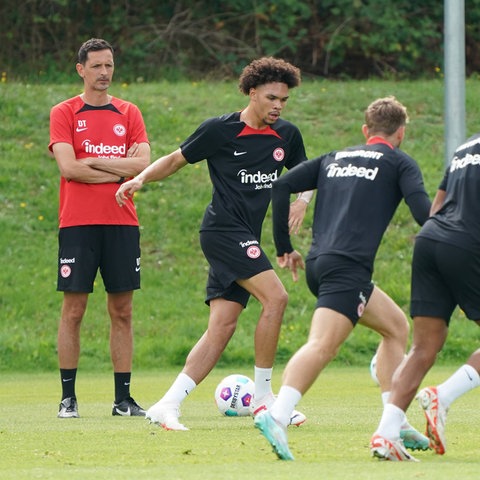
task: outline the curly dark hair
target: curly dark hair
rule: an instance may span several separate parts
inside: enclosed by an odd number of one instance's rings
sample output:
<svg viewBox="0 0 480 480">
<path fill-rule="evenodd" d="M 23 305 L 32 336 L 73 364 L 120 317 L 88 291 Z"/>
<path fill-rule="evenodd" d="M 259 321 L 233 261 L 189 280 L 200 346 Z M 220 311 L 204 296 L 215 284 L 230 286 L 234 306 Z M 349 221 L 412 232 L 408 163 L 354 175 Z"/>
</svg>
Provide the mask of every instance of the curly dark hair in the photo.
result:
<svg viewBox="0 0 480 480">
<path fill-rule="evenodd" d="M 289 88 L 293 88 L 299 86 L 301 82 L 301 77 L 300 70 L 291 64 L 281 59 L 270 57 L 265 57 L 255 60 L 245 67 L 239 79 L 239 90 L 247 96 L 251 89 L 264 84 L 276 82 L 285 83 Z"/>
<path fill-rule="evenodd" d="M 88 57 L 88 53 L 91 51 L 99 51 L 109 49 L 113 55 L 114 50 L 110 43 L 105 40 L 96 38 L 91 38 L 82 44 L 78 52 L 78 63 L 85 65 Z"/>
</svg>

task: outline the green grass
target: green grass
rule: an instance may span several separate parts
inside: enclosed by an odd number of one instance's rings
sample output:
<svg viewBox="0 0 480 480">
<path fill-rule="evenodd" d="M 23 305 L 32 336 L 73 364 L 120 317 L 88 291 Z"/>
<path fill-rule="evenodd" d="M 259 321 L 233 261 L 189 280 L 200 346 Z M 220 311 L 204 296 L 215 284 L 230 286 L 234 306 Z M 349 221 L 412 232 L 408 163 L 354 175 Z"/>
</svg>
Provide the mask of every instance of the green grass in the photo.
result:
<svg viewBox="0 0 480 480">
<path fill-rule="evenodd" d="M 381 462 L 370 457 L 368 443 L 381 415 L 381 402 L 378 389 L 371 380 L 367 368 L 351 367 L 328 367 L 297 407 L 308 416 L 307 422 L 301 427 L 288 429 L 290 447 L 297 460 L 293 462 L 278 461 L 265 440 L 253 426 L 251 418 L 221 417 L 213 403 L 213 393 L 222 376 L 235 372 L 250 375 L 250 368 L 231 367 L 230 369 L 217 369 L 184 401 L 182 421 L 191 429 L 187 432 L 168 432 L 137 417 L 127 418 L 111 416 L 111 407 L 113 380 L 111 375 L 84 373 L 78 375 L 78 390 L 80 419 L 56 419 L 59 376 L 51 374 L 3 374 L 0 395 L 0 441 L 2 448 L 0 459 L 1 478 L 5 480 L 43 479 L 155 479 L 162 478 L 187 480 L 265 478 L 284 480 L 315 478 L 363 480 L 436 478 L 441 479 L 456 478 L 469 479 L 478 478 L 478 392 L 474 391 L 458 400 L 449 413 L 447 431 L 448 449 L 446 455 L 439 456 L 430 451 L 415 453 L 421 463 L 399 463 Z M 133 377 L 132 392 L 141 404 L 148 407 L 161 396 L 177 372 L 158 365 L 158 372 L 140 372 Z M 441 366 L 427 376 L 426 382 L 437 382 L 447 377 L 454 369 Z M 423 415 L 414 403 L 409 413 L 411 423 L 423 430 Z M 281 368 L 277 368 L 274 380 L 275 389 L 279 385 Z"/>
<path fill-rule="evenodd" d="M 58 168 L 47 150 L 49 135 L 49 110 L 55 103 L 80 92 L 80 85 L 37 85 L 6 83 L 0 85 L 0 246 L 0 312 L 0 371 L 51 371 L 57 369 L 56 334 L 62 295 L 56 292 Z M 207 265 L 199 246 L 197 231 L 211 192 L 206 163 L 187 167 L 171 178 L 145 187 L 136 198 L 142 229 L 142 291 L 135 293 L 134 318 L 136 338 L 135 369 L 152 369 L 158 365 L 182 365 L 186 354 L 205 329 L 208 311 L 203 302 Z M 411 120 L 403 146 L 405 151 L 417 159 L 423 171 L 428 192 L 432 197 L 444 171 L 443 86 L 441 80 L 406 82 L 374 81 L 357 82 L 308 81 L 293 91 L 283 116 L 300 126 L 310 158 L 337 147 L 363 142 L 361 127 L 365 107 L 376 97 L 394 94 L 408 107 Z M 171 151 L 206 117 L 242 108 L 247 101 L 237 90 L 236 83 L 161 82 L 153 84 L 113 85 L 112 93 L 137 103 L 143 111 L 152 146 L 153 159 Z M 419 230 L 403 203 L 387 233 L 378 255 L 374 280 L 408 312 L 410 263 L 413 236 Z M 287 271 L 279 271 L 290 296 L 278 352 L 278 360 L 284 363 L 305 340 L 315 302 L 302 279 L 298 284 L 293 284 Z M 109 371 L 108 328 L 103 287 L 100 280 L 90 301 L 82 332 L 81 369 Z M 237 332 L 221 360 L 221 365 L 251 363 L 253 359 L 252 337 L 259 310 L 258 303 L 252 300 L 240 321 Z M 441 362 L 462 362 L 475 347 L 472 326 L 458 313 L 452 323 L 452 333 L 440 358 Z M 335 362 L 339 364 L 367 364 L 378 344 L 378 335 L 359 327 L 348 341 Z M 467 124 L 470 134 L 477 129 L 479 82 L 467 81 Z M 302 232 L 295 240 L 296 248 L 306 254 L 310 240 L 311 208 Z M 270 215 L 264 227 L 263 246 L 274 261 Z"/>
</svg>

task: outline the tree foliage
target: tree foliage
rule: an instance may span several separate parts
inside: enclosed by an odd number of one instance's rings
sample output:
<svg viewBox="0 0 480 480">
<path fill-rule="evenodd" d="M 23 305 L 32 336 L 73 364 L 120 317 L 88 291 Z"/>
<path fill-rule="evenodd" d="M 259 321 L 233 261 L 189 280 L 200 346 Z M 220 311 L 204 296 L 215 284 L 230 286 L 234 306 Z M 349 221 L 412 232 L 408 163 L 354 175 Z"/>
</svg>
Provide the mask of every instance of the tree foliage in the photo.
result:
<svg viewBox="0 0 480 480">
<path fill-rule="evenodd" d="M 91 37 L 101 37 L 110 41 L 116 49 L 116 61 L 122 65 L 121 74 L 125 80 L 154 80 L 179 76 L 229 78 L 237 75 L 243 66 L 256 56 L 269 55 L 282 57 L 299 66 L 306 75 L 330 77 L 366 78 L 371 77 L 408 78 L 433 76 L 443 65 L 443 2 L 436 0 L 316 0 L 144 0 L 140 2 L 128 1 L 58 0 L 3 0 L 0 7 L 0 67 L 6 78 L 51 79 L 63 74 L 71 75 L 78 48 L 82 42 Z M 480 0 L 466 0 L 467 72 L 472 73 L 480 66 L 478 25 L 480 17 Z"/>
</svg>

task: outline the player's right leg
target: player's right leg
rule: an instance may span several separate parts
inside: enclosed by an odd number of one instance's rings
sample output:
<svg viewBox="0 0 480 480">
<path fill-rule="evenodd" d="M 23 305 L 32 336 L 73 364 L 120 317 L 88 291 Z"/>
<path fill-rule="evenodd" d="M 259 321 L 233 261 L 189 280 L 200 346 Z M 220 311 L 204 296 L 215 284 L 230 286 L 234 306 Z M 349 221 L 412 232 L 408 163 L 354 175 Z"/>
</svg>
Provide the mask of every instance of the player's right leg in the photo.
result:
<svg viewBox="0 0 480 480">
<path fill-rule="evenodd" d="M 283 285 L 273 269 L 270 269 L 257 274 L 250 278 L 245 280 L 238 280 L 237 283 L 255 297 L 261 303 L 262 308 L 255 332 L 255 363 L 258 368 L 272 368 L 274 363 L 283 316 L 286 307 L 288 302 L 288 295 Z"/>
<path fill-rule="evenodd" d="M 255 427 L 259 429 L 263 436 L 265 437 L 272 447 L 279 459 L 284 460 L 295 460 L 289 448 L 285 428 L 277 422 L 275 420 L 268 411 L 264 411 L 256 416 L 254 421 Z"/>
<path fill-rule="evenodd" d="M 431 448 L 434 449 L 437 454 L 443 455 L 446 450 L 445 425 L 446 423 L 447 410 L 439 400 L 436 387 L 426 387 L 421 390 L 416 397 L 424 413 L 426 420 L 426 433 L 430 441 Z"/>
<path fill-rule="evenodd" d="M 57 339 L 58 358 L 62 385 L 62 403 L 60 404 L 58 416 L 62 418 L 73 418 L 78 417 L 78 407 L 75 392 L 75 381 L 80 352 L 80 331 L 81 323 L 87 307 L 88 294 L 92 292 L 94 280 L 99 266 L 98 245 L 100 241 L 98 226 L 80 226 L 78 227 L 60 228 L 58 238 L 59 245 L 58 256 L 57 290 L 64 293 Z"/>
<path fill-rule="evenodd" d="M 88 294 L 84 293 L 79 293 L 65 292 L 62 306 L 61 317 L 58 330 L 57 344 L 59 364 L 62 387 L 62 398 L 59 407 L 58 418 L 75 418 L 79 417 L 75 390 L 76 372 L 78 364 L 80 352 L 80 328 L 87 304 Z"/>
<path fill-rule="evenodd" d="M 164 396 L 146 412 L 146 418 L 168 430 L 188 430 L 185 426 L 179 422 L 180 412 L 180 405 L 187 396 L 210 372 L 215 366 L 233 334 L 236 328 L 238 318 L 243 309 L 242 304 L 220 298 L 210 300 L 210 315 L 207 329 L 187 356 L 186 362 L 181 374 L 176 379 Z"/>
</svg>

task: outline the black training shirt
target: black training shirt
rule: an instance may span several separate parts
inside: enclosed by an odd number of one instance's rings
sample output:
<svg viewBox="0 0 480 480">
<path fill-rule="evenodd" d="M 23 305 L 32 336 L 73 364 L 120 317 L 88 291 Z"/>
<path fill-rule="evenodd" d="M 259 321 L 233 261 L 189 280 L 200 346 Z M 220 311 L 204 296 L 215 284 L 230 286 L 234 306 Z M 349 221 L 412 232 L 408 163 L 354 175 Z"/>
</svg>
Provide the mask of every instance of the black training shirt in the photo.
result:
<svg viewBox="0 0 480 480">
<path fill-rule="evenodd" d="M 262 225 L 271 197 L 272 182 L 278 178 L 284 166 L 289 169 L 306 160 L 305 150 L 302 137 L 297 127 L 281 118 L 272 125 L 260 130 L 253 129 L 240 120 L 240 111 L 212 118 L 203 122 L 194 133 L 181 144 L 182 153 L 189 163 L 195 163 L 207 158 L 210 177 L 213 185 L 212 200 L 205 212 L 200 231 L 229 231 L 248 230 L 260 239 Z"/>
<path fill-rule="evenodd" d="M 317 189 L 313 227 L 313 240 L 307 259 L 324 254 L 333 254 L 344 255 L 362 264 L 372 272 L 374 259 L 382 237 L 400 201 L 404 198 L 418 223 L 423 224 L 428 217 L 430 202 L 426 193 L 421 172 L 415 161 L 404 152 L 390 145 L 380 138 L 370 139 L 369 144 L 351 147 L 341 151 L 335 151 L 306 162 L 287 173 L 274 183 L 272 194 L 274 236 L 278 257 L 293 250 L 288 231 L 288 210 L 289 194 L 302 191 Z"/>
<path fill-rule="evenodd" d="M 441 183 L 438 189 L 446 191 L 444 203 L 438 212 L 432 216 L 420 231 L 419 236 L 433 239 L 454 245 L 479 254 L 480 248 L 480 134 L 475 134 L 457 149 Z"/>
</svg>

